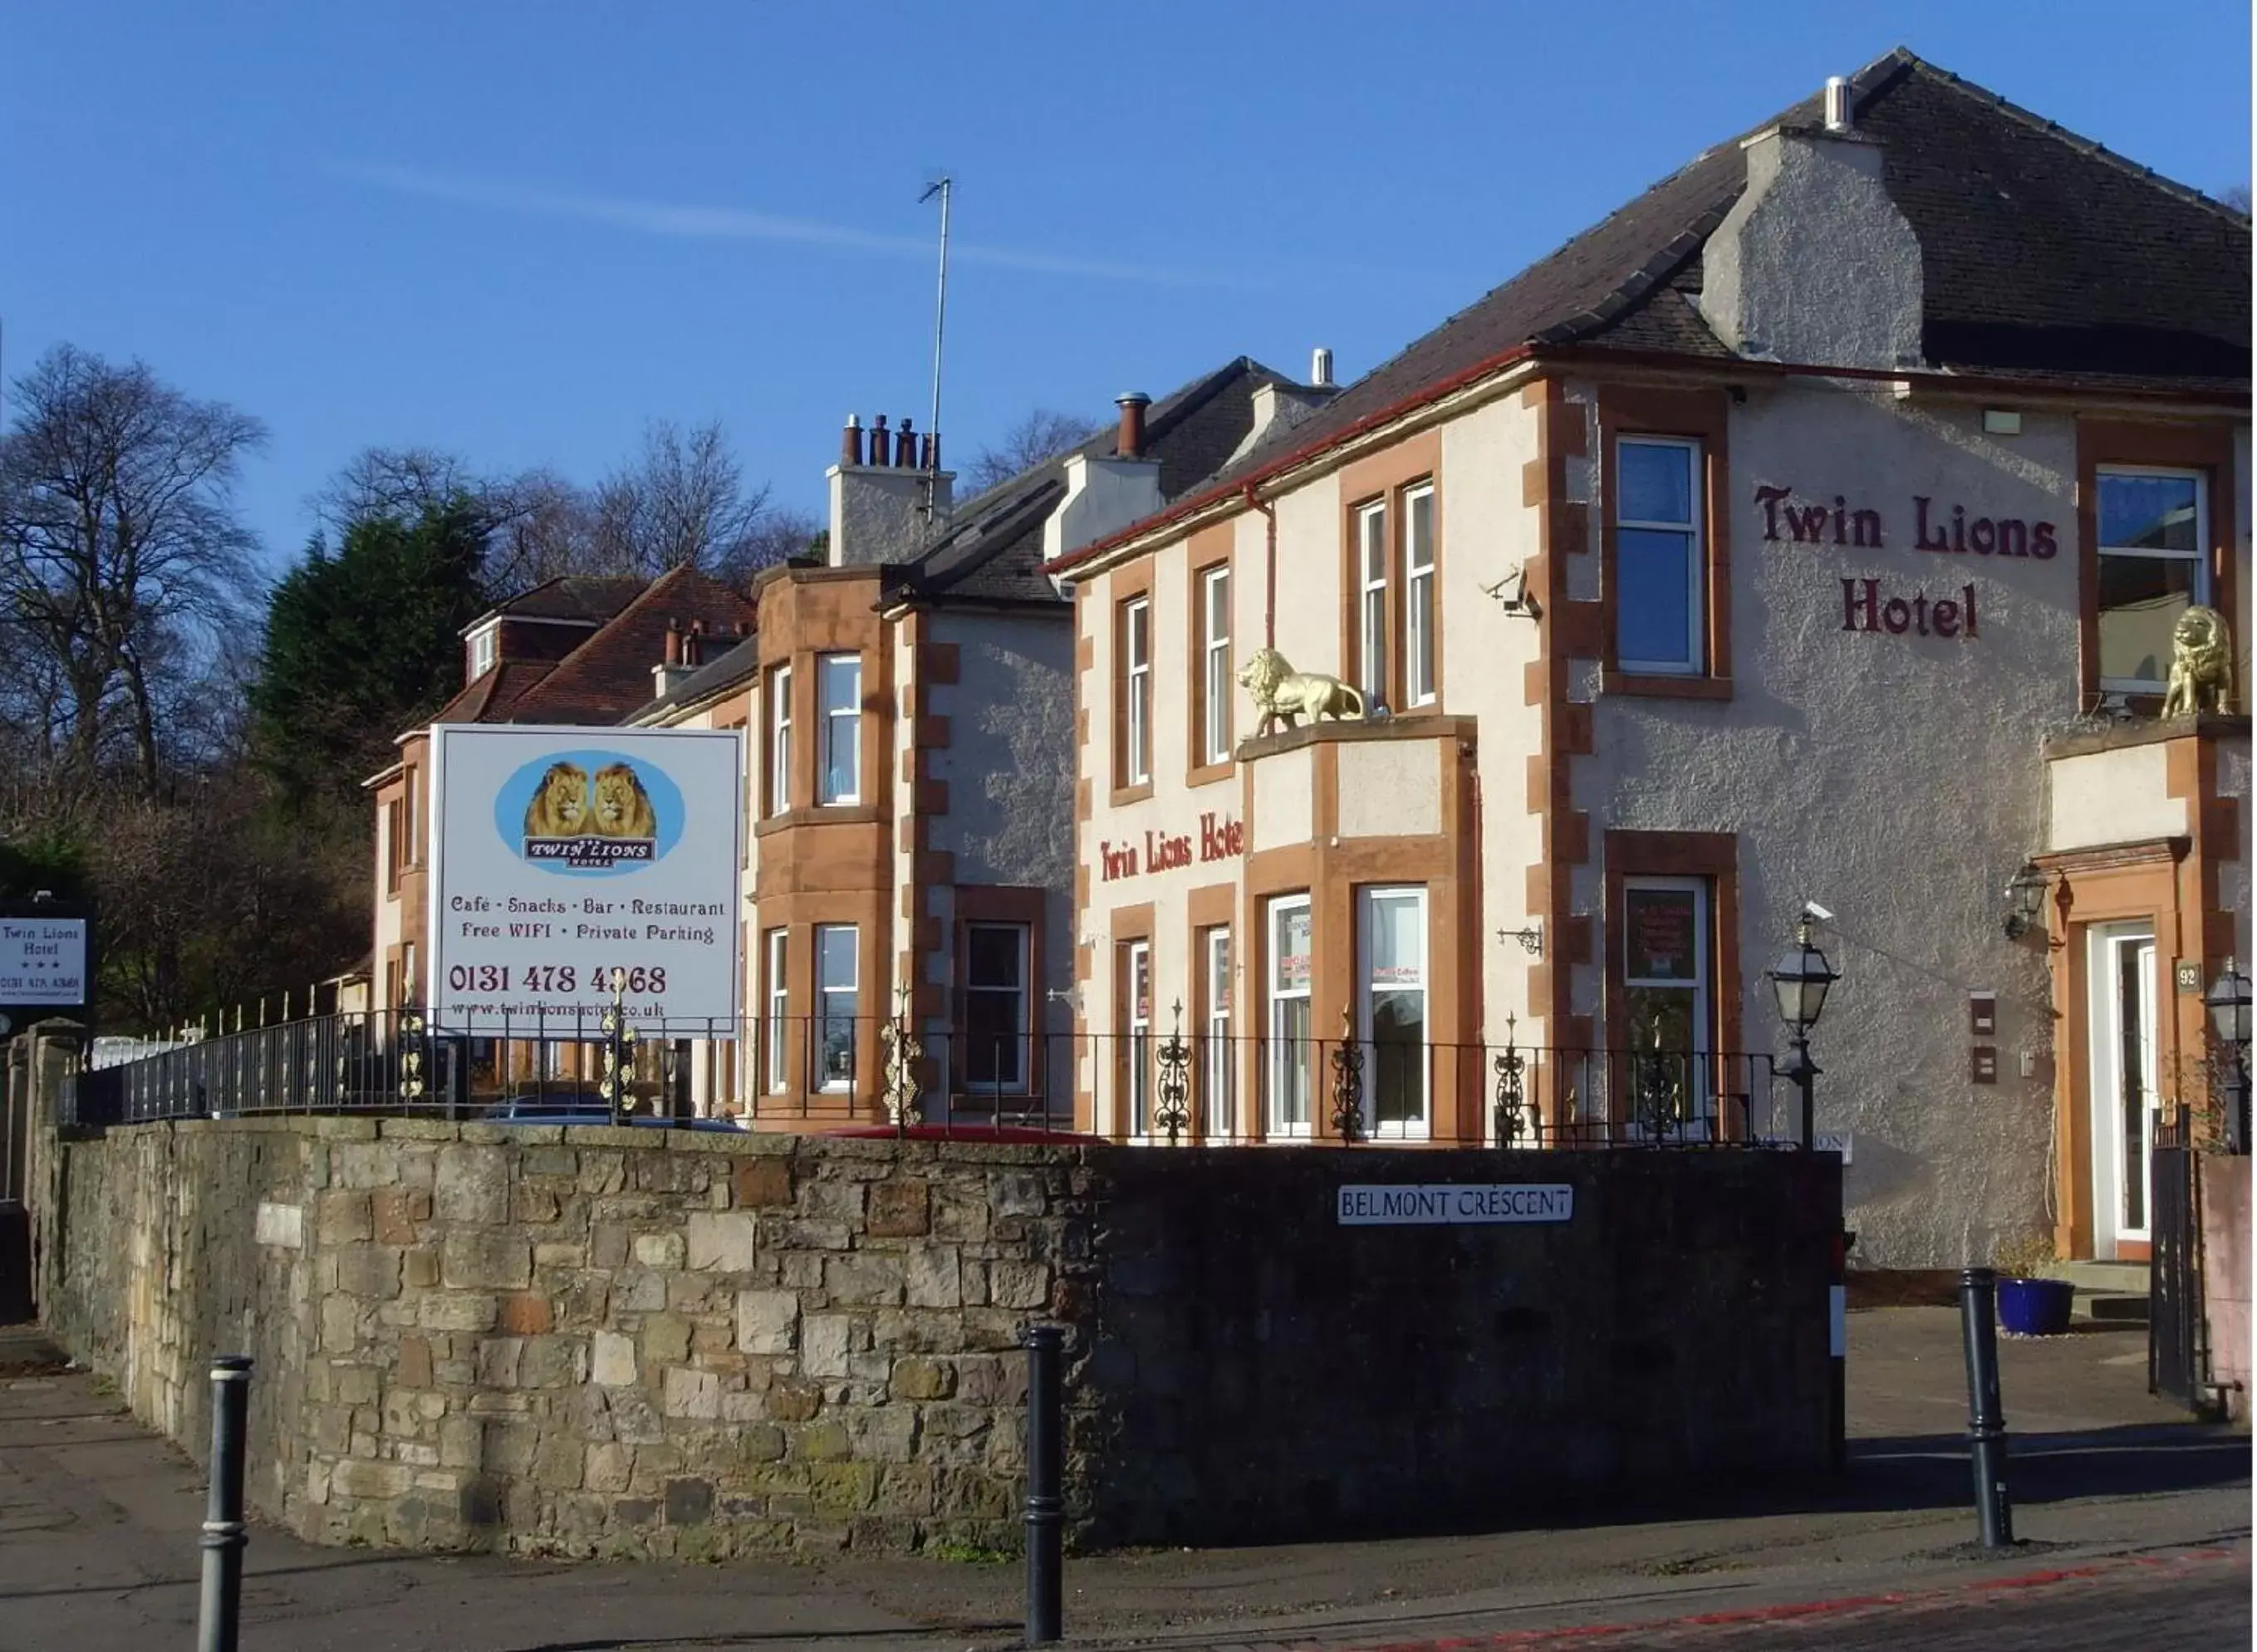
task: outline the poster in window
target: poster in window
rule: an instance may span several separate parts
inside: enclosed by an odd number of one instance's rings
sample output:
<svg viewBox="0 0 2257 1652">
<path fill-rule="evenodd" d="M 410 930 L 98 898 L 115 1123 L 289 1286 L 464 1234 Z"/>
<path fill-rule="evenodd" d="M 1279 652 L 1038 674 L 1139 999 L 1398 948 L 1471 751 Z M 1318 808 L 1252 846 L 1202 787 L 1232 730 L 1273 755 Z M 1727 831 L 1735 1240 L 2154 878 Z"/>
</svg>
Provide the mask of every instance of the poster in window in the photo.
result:
<svg viewBox="0 0 2257 1652">
<path fill-rule="evenodd" d="M 1631 890 L 1625 893 L 1626 942 L 1625 978 L 1650 981 L 1695 981 L 1698 977 L 1697 895 L 1691 890 Z"/>
</svg>

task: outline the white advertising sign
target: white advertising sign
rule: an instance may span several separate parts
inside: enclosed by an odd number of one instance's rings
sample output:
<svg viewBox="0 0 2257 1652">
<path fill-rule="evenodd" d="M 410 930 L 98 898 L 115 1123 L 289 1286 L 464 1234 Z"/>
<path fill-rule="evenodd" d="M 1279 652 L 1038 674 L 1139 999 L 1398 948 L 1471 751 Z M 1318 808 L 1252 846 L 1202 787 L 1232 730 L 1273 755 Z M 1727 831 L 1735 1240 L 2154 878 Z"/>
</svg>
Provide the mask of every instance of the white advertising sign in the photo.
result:
<svg viewBox="0 0 2257 1652">
<path fill-rule="evenodd" d="M 1574 1188 L 1569 1184 L 1344 1184 L 1338 1189 L 1338 1224 L 1345 1225 L 1564 1223 L 1573 1218 Z"/>
<path fill-rule="evenodd" d="M 0 1003 L 21 1006 L 78 1006 L 87 1002 L 88 921 L 83 918 L 0 918 Z"/>
<path fill-rule="evenodd" d="M 434 726 L 428 977 L 424 997 L 434 1027 L 475 1034 L 557 1039 L 592 1039 L 613 999 L 613 973 L 624 971 L 626 1015 L 639 1028 L 729 1038 L 739 1011 L 739 870 L 745 802 L 742 733 L 734 731 L 440 725 Z"/>
</svg>

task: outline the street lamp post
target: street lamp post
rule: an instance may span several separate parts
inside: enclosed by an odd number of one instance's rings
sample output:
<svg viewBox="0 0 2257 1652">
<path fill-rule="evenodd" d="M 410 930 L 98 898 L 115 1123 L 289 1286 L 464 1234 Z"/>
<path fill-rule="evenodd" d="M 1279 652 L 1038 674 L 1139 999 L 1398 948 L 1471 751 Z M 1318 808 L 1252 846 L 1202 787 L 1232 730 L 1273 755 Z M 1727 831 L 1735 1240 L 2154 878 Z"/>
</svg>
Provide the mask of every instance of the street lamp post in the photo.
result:
<svg viewBox="0 0 2257 1652">
<path fill-rule="evenodd" d="M 2225 1063 L 2225 1126 L 2227 1151 L 2242 1154 L 2250 1151 L 2248 1055 L 2252 1032 L 2252 995 L 2250 977 L 2238 969 L 2230 956 L 2204 996 L 2212 1030 Z"/>
<path fill-rule="evenodd" d="M 1788 1030 L 1792 1051 L 1787 1065 L 1779 1071 L 1797 1084 L 1800 1099 L 1800 1142 L 1806 1153 L 1815 1147 L 1815 1079 L 1821 1071 L 1810 1056 L 1808 1035 L 1821 1016 L 1829 989 L 1840 977 L 1810 936 L 1810 917 L 1807 912 L 1798 921 L 1796 939 L 1767 973 L 1773 988 L 1778 1012 Z"/>
</svg>

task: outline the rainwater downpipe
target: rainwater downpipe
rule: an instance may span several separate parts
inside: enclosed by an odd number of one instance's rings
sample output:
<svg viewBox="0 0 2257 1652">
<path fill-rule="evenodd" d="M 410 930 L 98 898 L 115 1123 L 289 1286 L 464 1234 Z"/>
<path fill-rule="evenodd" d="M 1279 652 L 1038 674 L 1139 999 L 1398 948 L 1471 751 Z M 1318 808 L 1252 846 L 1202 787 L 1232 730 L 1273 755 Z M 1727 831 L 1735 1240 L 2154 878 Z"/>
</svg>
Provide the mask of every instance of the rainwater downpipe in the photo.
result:
<svg viewBox="0 0 2257 1652">
<path fill-rule="evenodd" d="M 1274 504 L 1263 504 L 1259 498 L 1255 484 L 1249 481 L 1243 487 L 1243 498 L 1249 507 L 1260 512 L 1265 517 L 1266 530 L 1263 646 L 1272 649 L 1275 646 L 1275 601 L 1277 570 L 1277 523 Z"/>
</svg>

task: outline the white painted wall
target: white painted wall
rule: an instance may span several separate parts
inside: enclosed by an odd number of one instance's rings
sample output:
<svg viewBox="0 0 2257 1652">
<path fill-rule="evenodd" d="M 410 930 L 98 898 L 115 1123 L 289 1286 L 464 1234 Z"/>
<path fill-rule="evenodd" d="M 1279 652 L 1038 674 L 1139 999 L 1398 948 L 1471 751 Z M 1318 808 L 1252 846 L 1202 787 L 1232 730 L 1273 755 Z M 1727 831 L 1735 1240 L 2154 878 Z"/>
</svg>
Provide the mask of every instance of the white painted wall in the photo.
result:
<svg viewBox="0 0 2257 1652">
<path fill-rule="evenodd" d="M 2043 833 L 2041 742 L 2078 709 L 2074 427 L 2068 418 L 2027 412 L 2019 438 L 1985 436 L 1978 412 L 1897 402 L 1883 392 L 1803 382 L 1751 391 L 1730 426 L 1735 697 L 1726 704 L 1606 696 L 1598 705 L 1595 755 L 1575 764 L 1575 799 L 1601 827 L 1737 832 L 1739 841 L 1744 1033 L 1751 1047 L 1783 1048 L 1762 971 L 1790 935 L 1801 902 L 1815 898 L 1837 915 L 1819 938 L 1843 973 L 1815 1035 L 1819 1127 L 1856 1134 L 1847 1189 L 1859 1261 L 1869 1266 L 1983 1260 L 1993 1234 L 2034 1225 L 2041 1207 L 2048 1147 L 2051 1024 L 2044 951 L 2003 938 L 2000 890 Z M 2061 549 L 2047 561 L 1926 554 L 1911 548 L 1915 493 L 1983 515 L 2052 520 Z M 1978 639 L 1844 632 L 1841 578 L 1872 576 L 1904 597 L 1977 591 Z M 1794 485 L 1802 499 L 1881 511 L 1886 543 L 1879 551 L 1765 541 L 1757 484 Z M 1972 991 L 1999 995 L 1999 1083 L 1969 1083 L 1966 997 Z"/>
<path fill-rule="evenodd" d="M 1066 492 L 1044 525 L 1044 554 L 1046 561 L 1058 558 L 1116 532 L 1157 511 L 1164 502 L 1159 487 L 1159 463 L 1156 459 L 1133 460 L 1114 456 L 1074 455 L 1065 464 Z"/>
<path fill-rule="evenodd" d="M 2128 844 L 2186 834 L 2190 830 L 2190 800 L 2168 796 L 2168 745 L 2156 742 L 2065 757 L 2048 765 L 2050 789 L 2046 849 L 2058 851 L 2114 844 Z"/>
</svg>

